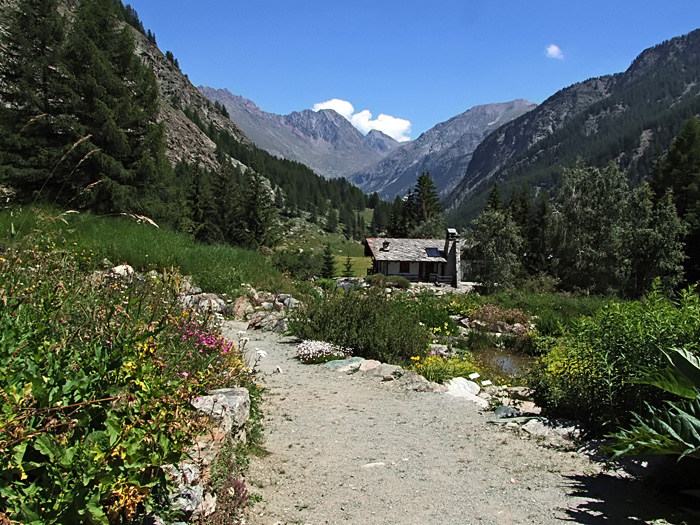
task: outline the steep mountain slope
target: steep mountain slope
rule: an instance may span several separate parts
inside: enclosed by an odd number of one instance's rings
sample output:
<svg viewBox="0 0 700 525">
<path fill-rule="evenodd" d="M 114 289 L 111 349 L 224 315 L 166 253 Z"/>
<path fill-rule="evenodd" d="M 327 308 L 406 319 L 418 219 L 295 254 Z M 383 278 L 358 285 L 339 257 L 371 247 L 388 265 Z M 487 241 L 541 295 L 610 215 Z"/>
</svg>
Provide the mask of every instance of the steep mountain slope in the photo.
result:
<svg viewBox="0 0 700 525">
<path fill-rule="evenodd" d="M 212 102 L 202 95 L 174 63 L 167 59 L 164 54 L 139 31 L 134 30 L 133 35 L 136 45 L 135 52 L 144 64 L 153 70 L 161 95 L 161 104 L 158 121 L 163 123 L 166 131 L 167 148 L 166 155 L 173 164 L 181 160 L 191 163 L 199 161 L 208 169 L 213 169 L 219 165 L 215 155 L 216 144 L 186 116 L 183 110 L 187 109 L 197 113 L 205 126 L 212 126 L 218 131 L 224 130 L 242 144 L 251 144 L 241 129 L 217 110 Z"/>
<path fill-rule="evenodd" d="M 464 177 L 445 202 L 462 223 L 477 212 L 484 195 L 497 179 L 505 190 L 522 184 L 551 186 L 556 183 L 561 166 L 569 165 L 579 156 L 590 163 L 599 166 L 613 160 L 627 170 L 631 179 L 637 181 L 648 175 L 654 158 L 667 148 L 682 122 L 689 117 L 700 112 L 700 29 L 660 44 L 641 53 L 624 73 L 586 80 L 562 90 L 545 101 L 535 110 L 500 128 L 480 144 L 475 152 Z"/>
<path fill-rule="evenodd" d="M 461 179 L 471 159 L 472 154 L 481 141 L 493 130 L 519 116 L 532 110 L 537 105 L 525 100 L 516 100 L 511 102 L 491 104 L 478 106 L 437 125 L 423 134 L 416 140 L 402 145 L 380 162 L 366 170 L 354 174 L 350 180 L 367 192 L 377 191 L 382 197 L 391 198 L 397 195 L 405 195 L 423 171 L 429 171 L 441 195 L 447 195 Z"/>
<path fill-rule="evenodd" d="M 343 117 L 333 110 L 324 110 L 318 111 L 306 110 L 283 116 L 263 111 L 251 101 L 233 94 L 226 89 L 215 89 L 201 85 L 199 91 L 213 101 L 217 101 L 225 106 L 231 117 L 257 146 L 274 155 L 306 164 L 317 173 L 327 178 L 346 177 L 353 173 L 377 162 L 399 144 L 385 134 L 372 133 L 365 137 Z"/>
</svg>

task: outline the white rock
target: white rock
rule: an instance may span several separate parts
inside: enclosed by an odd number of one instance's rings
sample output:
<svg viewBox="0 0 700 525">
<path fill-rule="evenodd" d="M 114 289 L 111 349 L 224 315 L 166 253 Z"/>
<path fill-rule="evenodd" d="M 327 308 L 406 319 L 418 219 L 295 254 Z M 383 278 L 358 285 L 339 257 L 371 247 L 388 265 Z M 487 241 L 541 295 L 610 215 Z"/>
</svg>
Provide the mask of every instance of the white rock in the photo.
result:
<svg viewBox="0 0 700 525">
<path fill-rule="evenodd" d="M 468 380 L 462 377 L 457 377 L 452 379 L 451 379 L 445 383 L 448 392 L 468 392 L 473 395 L 478 395 L 481 389 L 477 383 Z"/>
</svg>

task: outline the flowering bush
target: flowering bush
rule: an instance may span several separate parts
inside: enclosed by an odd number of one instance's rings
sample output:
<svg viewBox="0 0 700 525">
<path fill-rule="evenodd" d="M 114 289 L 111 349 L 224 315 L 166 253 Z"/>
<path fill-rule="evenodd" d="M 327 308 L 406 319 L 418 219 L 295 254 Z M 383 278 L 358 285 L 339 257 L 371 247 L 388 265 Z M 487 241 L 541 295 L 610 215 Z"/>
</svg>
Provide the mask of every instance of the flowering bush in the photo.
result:
<svg viewBox="0 0 700 525">
<path fill-rule="evenodd" d="M 91 276 L 80 271 L 81 260 L 64 248 L 66 242 L 36 234 L 16 244 L 0 246 L 0 444 L 0 522 L 43 523 L 127 523 L 144 520 L 146 513 L 157 513 L 171 521 L 179 521 L 164 508 L 172 483 L 160 466 L 179 462 L 207 422 L 190 405 L 191 399 L 214 387 L 236 384 L 250 386 L 252 375 L 243 367 L 241 353 L 204 319 L 196 319 L 178 306 L 178 275 L 167 271 L 158 278 Z"/>
<path fill-rule="evenodd" d="M 338 359 L 342 359 L 352 355 L 352 350 L 347 348 L 340 347 L 330 343 L 318 341 L 305 340 L 297 346 L 296 353 L 296 357 L 304 363 L 309 364 L 324 363 L 331 360 Z"/>
<path fill-rule="evenodd" d="M 481 321 L 489 331 L 495 331 L 498 322 L 502 322 L 511 325 L 520 325 L 521 335 L 528 331 L 532 319 L 530 315 L 516 308 L 506 308 L 493 305 L 487 304 L 469 310 L 467 315 L 470 319 Z"/>
</svg>

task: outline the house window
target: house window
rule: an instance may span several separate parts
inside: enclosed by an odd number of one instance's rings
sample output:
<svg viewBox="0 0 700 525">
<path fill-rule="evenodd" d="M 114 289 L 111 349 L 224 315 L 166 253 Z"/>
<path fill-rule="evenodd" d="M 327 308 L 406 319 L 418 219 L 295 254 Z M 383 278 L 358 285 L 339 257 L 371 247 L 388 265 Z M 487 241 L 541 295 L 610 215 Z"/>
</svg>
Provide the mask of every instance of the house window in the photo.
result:
<svg viewBox="0 0 700 525">
<path fill-rule="evenodd" d="M 410 273 L 410 262 L 402 261 L 400 263 L 399 273 L 406 274 Z"/>
</svg>

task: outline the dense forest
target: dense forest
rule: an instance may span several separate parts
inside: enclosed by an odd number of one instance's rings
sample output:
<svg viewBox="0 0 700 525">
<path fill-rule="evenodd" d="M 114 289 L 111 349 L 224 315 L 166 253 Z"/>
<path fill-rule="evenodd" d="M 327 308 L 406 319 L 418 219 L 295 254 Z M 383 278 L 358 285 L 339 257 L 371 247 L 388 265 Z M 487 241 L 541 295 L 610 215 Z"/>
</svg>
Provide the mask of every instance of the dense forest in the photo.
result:
<svg viewBox="0 0 700 525">
<path fill-rule="evenodd" d="M 696 283 L 700 277 L 700 192 L 700 122 L 694 117 L 685 122 L 667 153 L 657 159 L 648 182 L 632 187 L 628 175 L 612 162 L 601 169 L 586 163 L 580 158 L 569 168 L 563 170 L 558 190 L 553 197 L 545 193 L 535 199 L 531 188 L 524 185 L 505 202 L 499 184 L 492 186 L 485 208 L 473 222 L 467 236 L 467 277 L 484 283 L 489 292 L 507 288 L 517 282 L 537 280 L 565 290 L 638 298 L 655 285 L 670 293 L 678 284 Z"/>
<path fill-rule="evenodd" d="M 211 172 L 196 164 L 171 166 L 165 156 L 165 129 L 157 120 L 161 99 L 153 72 L 135 57 L 133 27 L 155 45 L 155 35 L 144 27 L 134 9 L 118 0 L 82 0 L 70 16 L 63 14 L 59 0 L 21 0 L 4 14 L 2 44 L 6 52 L 0 66 L 0 98 L 5 102 L 0 109 L 0 183 L 18 204 L 41 202 L 104 214 L 131 213 L 144 215 L 207 242 L 227 242 L 251 247 L 272 246 L 279 238 L 279 214 L 291 217 L 302 215 L 334 232 L 342 223 L 346 236 L 360 240 L 368 228 L 359 212 L 378 203 L 343 179 L 325 180 L 300 163 L 276 158 L 257 148 L 242 144 L 226 132 L 204 124 L 197 112 L 187 107 L 179 108 L 216 143 L 220 169 Z M 177 63 L 171 52 L 165 54 L 173 64 Z"/>
</svg>

